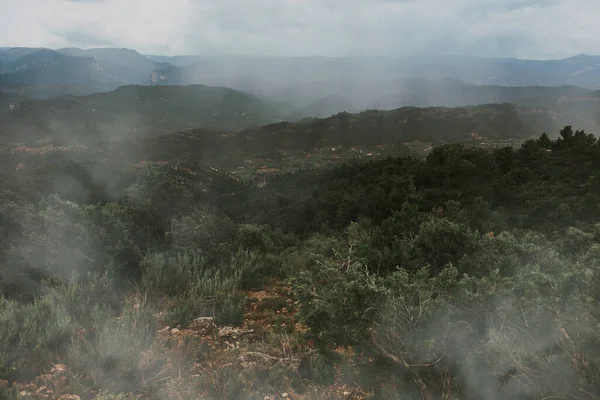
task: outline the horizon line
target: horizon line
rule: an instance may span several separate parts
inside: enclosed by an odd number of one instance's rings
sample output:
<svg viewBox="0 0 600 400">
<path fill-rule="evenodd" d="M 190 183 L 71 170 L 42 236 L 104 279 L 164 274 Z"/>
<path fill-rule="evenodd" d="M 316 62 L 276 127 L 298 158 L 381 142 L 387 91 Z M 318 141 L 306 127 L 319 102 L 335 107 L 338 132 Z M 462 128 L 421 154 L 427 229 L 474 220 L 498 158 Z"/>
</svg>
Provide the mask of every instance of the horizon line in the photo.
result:
<svg viewBox="0 0 600 400">
<path fill-rule="evenodd" d="M 287 59 L 310 58 L 335 59 L 362 58 L 374 58 L 398 60 L 420 58 L 469 58 L 495 60 L 541 61 L 559 61 L 579 57 L 599 57 L 600 55 L 596 55 L 585 53 L 580 53 L 565 57 L 540 59 L 530 58 L 521 58 L 512 56 L 496 57 L 483 56 L 463 54 L 414 54 L 401 56 L 391 55 L 361 55 L 357 54 L 339 55 L 298 55 L 294 56 L 286 55 L 258 54 L 241 54 L 229 53 L 211 54 L 207 53 L 203 54 L 172 54 L 170 55 L 141 52 L 133 48 L 121 47 L 78 47 L 74 46 L 57 48 L 43 47 L 15 46 L 0 46 L 0 50 L 23 49 L 46 50 L 57 51 L 69 49 L 76 49 L 85 51 L 94 50 L 105 50 L 109 49 L 116 50 L 124 50 L 133 51 L 145 57 L 164 57 L 168 58 L 183 57 L 234 57 L 257 58 L 272 58 Z"/>
</svg>

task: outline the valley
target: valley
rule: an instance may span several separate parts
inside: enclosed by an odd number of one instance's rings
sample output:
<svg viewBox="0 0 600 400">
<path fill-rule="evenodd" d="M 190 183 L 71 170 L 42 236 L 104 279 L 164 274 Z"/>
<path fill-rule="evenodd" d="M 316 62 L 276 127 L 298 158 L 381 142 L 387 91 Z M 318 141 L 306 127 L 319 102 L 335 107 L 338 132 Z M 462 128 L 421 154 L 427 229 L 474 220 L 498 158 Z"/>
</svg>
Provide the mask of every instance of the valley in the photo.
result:
<svg viewBox="0 0 600 400">
<path fill-rule="evenodd" d="M 598 400 L 600 393 L 600 320 L 597 310 L 600 288 L 600 102 L 598 57 L 585 55 L 546 61 L 468 57 L 337 57 L 147 56 L 125 48 L 0 48 L 0 400 L 236 400 L 561 399 Z"/>
</svg>

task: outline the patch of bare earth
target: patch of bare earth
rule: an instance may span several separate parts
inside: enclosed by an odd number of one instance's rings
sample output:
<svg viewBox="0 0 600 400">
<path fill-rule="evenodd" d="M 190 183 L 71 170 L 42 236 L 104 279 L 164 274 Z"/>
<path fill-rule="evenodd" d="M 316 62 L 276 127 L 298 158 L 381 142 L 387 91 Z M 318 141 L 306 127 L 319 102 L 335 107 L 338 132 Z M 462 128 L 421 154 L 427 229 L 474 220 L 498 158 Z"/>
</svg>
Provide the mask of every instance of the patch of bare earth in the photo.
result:
<svg viewBox="0 0 600 400">
<path fill-rule="evenodd" d="M 293 296 L 292 288 L 281 283 L 274 283 L 259 291 L 246 291 L 245 322 L 238 327 L 216 325 L 211 317 L 200 317 L 193 321 L 188 328 L 164 326 L 159 330 L 159 339 L 162 343 L 160 354 L 152 353 L 147 357 L 164 359 L 164 377 L 151 378 L 158 382 L 163 379 L 163 397 L 173 399 L 215 399 L 214 389 L 220 385 L 226 390 L 227 381 L 223 381 L 219 371 L 234 371 L 247 377 L 246 388 L 252 392 L 255 387 L 264 400 L 316 400 L 320 399 L 359 400 L 369 398 L 368 394 L 355 384 L 343 383 L 341 370 L 336 371 L 335 383 L 325 387 L 306 382 L 302 393 L 297 393 L 285 377 L 277 390 L 265 389 L 258 381 L 254 381 L 255 371 L 284 370 L 287 376 L 297 374 L 302 359 L 317 354 L 311 341 L 306 339 L 307 328 L 297 320 L 298 305 Z M 48 373 L 40 376 L 28 384 L 19 387 L 20 398 L 36 400 L 56 399 L 65 400 L 80 400 L 79 396 L 70 393 L 71 373 L 66 365 L 58 364 Z M 352 349 L 338 348 L 337 352 L 351 356 Z M 90 388 L 86 392 L 92 399 L 96 391 Z M 143 395 L 138 395 L 139 400 L 148 397 Z M 157 360 L 147 360 L 151 363 Z"/>
</svg>

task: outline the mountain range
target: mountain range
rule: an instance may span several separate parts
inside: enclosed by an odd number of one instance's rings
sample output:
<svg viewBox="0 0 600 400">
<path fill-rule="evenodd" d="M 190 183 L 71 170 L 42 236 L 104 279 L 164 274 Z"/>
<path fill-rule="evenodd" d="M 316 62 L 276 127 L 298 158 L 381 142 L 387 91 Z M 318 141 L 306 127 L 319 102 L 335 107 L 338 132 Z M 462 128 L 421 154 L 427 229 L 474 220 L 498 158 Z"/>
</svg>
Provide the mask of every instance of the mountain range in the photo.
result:
<svg viewBox="0 0 600 400">
<path fill-rule="evenodd" d="M 407 107 L 462 107 L 489 104 L 512 104 L 515 109 L 527 110 L 526 114 L 550 117 L 558 126 L 576 125 L 591 132 L 598 132 L 600 127 L 600 92 L 571 86 L 555 87 L 523 87 L 479 86 L 451 80 L 433 81 L 404 79 L 389 89 L 381 88 L 380 96 L 365 107 L 356 101 L 355 97 L 345 91 L 346 96 L 323 95 L 314 87 L 317 99 L 305 106 L 294 107 L 292 98 L 282 102 L 229 88 L 199 85 L 177 86 L 156 86 L 126 85 L 109 92 L 79 96 L 69 95 L 46 99 L 31 99 L 23 95 L 9 92 L 0 93 L 0 125 L 3 139 L 13 141 L 39 140 L 46 137 L 74 139 L 76 131 L 76 141 L 85 143 L 153 135 L 196 128 L 208 128 L 236 132 L 246 128 L 285 121 L 294 122 L 308 122 L 316 118 L 324 118 L 343 112 L 357 113 L 363 110 L 391 110 Z M 535 128 L 533 132 L 540 133 L 544 130 Z"/>
<path fill-rule="evenodd" d="M 170 133 L 203 128 L 224 139 L 228 146 L 247 153 L 270 154 L 277 148 L 370 144 L 417 139 L 429 141 L 463 140 L 473 133 L 502 138 L 527 137 L 572 124 L 593 133 L 600 131 L 600 93 L 596 82 L 600 82 L 600 57 L 583 55 L 561 60 L 540 61 L 465 57 L 437 57 L 401 59 L 356 57 L 340 58 L 308 57 L 291 58 L 224 56 L 145 56 L 130 49 L 88 49 L 0 48 L 0 140 L 5 144 L 27 143 L 82 144 L 152 138 Z"/>
<path fill-rule="evenodd" d="M 181 85 L 196 84 L 212 86 L 224 86 L 277 100 L 290 102 L 296 107 L 304 107 L 324 97 L 341 95 L 360 108 L 366 107 L 385 91 L 398 92 L 407 78 L 429 80 L 457 80 L 474 85 L 519 86 L 577 86 L 589 89 L 600 89 L 600 57 L 583 54 L 560 60 L 525 60 L 509 58 L 501 59 L 449 56 L 398 58 L 372 57 L 353 57 L 337 58 L 315 57 L 185 56 L 146 56 L 129 49 L 107 48 L 92 49 L 66 48 L 53 50 L 41 48 L 0 48 L 0 91 L 28 92 L 30 97 L 52 97 L 51 86 L 59 94 L 78 94 L 113 90 L 122 85 Z M 47 88 L 38 93 L 36 88 Z M 66 89 L 60 89 L 60 85 L 67 85 Z"/>
<path fill-rule="evenodd" d="M 148 84 L 153 71 L 158 68 L 163 68 L 167 65 L 152 61 L 133 50 L 123 49 L 94 49 L 84 50 L 76 48 L 68 48 L 55 50 L 47 49 L 21 48 L 0 49 L 0 90 L 24 93 L 28 93 L 31 97 L 46 98 L 64 94 L 82 94 L 114 90 L 120 86 L 135 84 Z"/>
</svg>

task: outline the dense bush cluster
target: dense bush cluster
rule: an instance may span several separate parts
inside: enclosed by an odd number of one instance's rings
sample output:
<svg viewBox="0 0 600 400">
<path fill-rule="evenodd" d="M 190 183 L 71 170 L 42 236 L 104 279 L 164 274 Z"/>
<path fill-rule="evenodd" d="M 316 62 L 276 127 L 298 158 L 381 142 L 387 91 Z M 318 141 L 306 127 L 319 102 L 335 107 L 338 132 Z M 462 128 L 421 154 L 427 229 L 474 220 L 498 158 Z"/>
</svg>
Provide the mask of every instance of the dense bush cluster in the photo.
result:
<svg viewBox="0 0 600 400">
<path fill-rule="evenodd" d="M 0 178 L 0 380 L 23 383 L 62 362 L 70 366 L 72 391 L 89 398 L 93 387 L 98 399 L 128 398 L 126 393 L 166 399 L 175 386 L 189 398 L 263 398 L 265 391 L 289 381 L 300 392 L 309 384 L 326 385 L 334 379 L 334 369 L 378 398 L 544 399 L 551 398 L 597 399 L 600 395 L 600 315 L 597 310 L 600 286 L 600 144 L 594 136 L 566 127 L 554 141 L 545 134 L 517 149 L 484 150 L 458 145 L 437 146 L 425 160 L 400 158 L 278 176 L 262 187 L 239 183 L 198 170 L 180 171 L 168 166 L 152 166 L 113 174 L 99 183 L 93 166 L 59 165 L 21 171 Z M 204 342 L 190 340 L 179 354 L 158 336 L 159 323 L 185 328 L 198 316 L 211 316 L 219 326 L 241 326 L 244 322 L 248 290 L 260 290 L 275 281 L 289 285 L 304 331 L 262 332 L 262 352 L 284 347 L 281 359 L 302 361 L 295 373 L 274 368 L 250 374 L 230 367 L 211 368 L 218 359 Z M 191 374 L 194 365 L 205 365 L 202 373 Z M 55 184 L 40 179 L 51 171 Z"/>
</svg>

